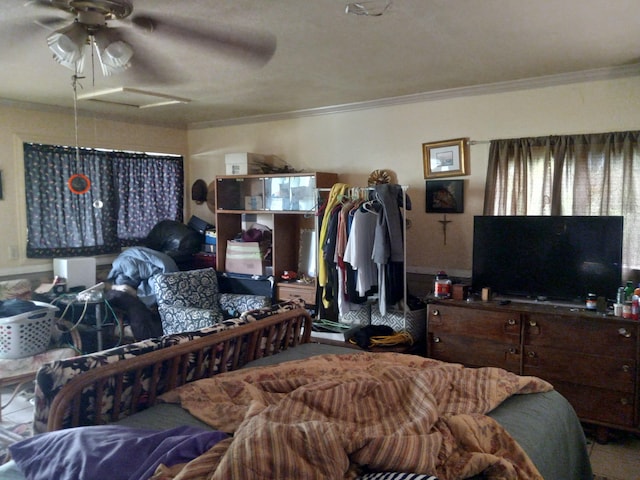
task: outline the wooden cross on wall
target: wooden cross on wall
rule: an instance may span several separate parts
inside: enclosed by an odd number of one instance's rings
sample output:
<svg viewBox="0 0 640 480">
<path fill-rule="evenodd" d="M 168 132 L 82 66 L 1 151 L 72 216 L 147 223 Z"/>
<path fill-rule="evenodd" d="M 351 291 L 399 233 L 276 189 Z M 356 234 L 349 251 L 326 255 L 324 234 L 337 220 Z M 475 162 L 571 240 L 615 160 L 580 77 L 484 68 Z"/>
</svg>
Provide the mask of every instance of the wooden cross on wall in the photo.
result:
<svg viewBox="0 0 640 480">
<path fill-rule="evenodd" d="M 444 243 L 442 244 L 446 245 L 447 241 L 446 243 L 447 235 L 446 237 L 447 231 L 447 224 L 452 222 L 451 220 L 447 220 L 446 214 L 443 214 L 443 219 L 438 222 L 442 224 L 443 237 Z"/>
</svg>

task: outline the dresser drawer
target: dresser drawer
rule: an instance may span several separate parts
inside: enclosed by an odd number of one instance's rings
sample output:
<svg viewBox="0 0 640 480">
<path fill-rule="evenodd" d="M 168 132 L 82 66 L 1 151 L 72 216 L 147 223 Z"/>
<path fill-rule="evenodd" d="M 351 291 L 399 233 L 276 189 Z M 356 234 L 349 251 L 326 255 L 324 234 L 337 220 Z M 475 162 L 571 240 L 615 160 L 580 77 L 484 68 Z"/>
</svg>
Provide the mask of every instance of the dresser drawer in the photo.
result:
<svg viewBox="0 0 640 480">
<path fill-rule="evenodd" d="M 586 386 L 604 388 L 632 394 L 635 390 L 636 364 L 634 358 L 624 358 L 601 355 L 579 353 L 575 353 L 559 348 L 528 345 L 524 347 L 523 358 L 523 374 L 537 376 L 550 382 L 559 381 L 578 383 Z"/>
<path fill-rule="evenodd" d="M 575 317 L 564 315 L 547 315 L 537 314 L 529 314 L 524 317 L 524 344 L 536 346 L 551 346 L 579 353 L 602 355 L 621 358 L 635 358 L 637 354 L 638 323 L 626 322 L 594 316 L 593 318 Z"/>
<path fill-rule="evenodd" d="M 506 311 L 493 311 L 451 306 L 439 304 L 429 304 L 428 309 L 428 332 L 439 335 L 444 334 L 460 335 L 466 337 L 489 340 L 493 340 L 498 342 L 519 345 L 520 341 L 521 319 L 518 313 Z"/>
<path fill-rule="evenodd" d="M 293 300 L 302 299 L 307 304 L 312 305 L 316 305 L 316 290 L 315 285 L 311 285 L 288 283 L 279 283 L 276 287 L 276 298 L 280 301 Z"/>
<path fill-rule="evenodd" d="M 571 383 L 555 382 L 553 387 L 568 400 L 581 420 L 588 422 L 596 422 L 627 427 L 638 428 L 633 416 L 636 408 L 633 395 L 613 390 L 596 388 Z"/>
<path fill-rule="evenodd" d="M 428 338 L 428 356 L 438 360 L 454 363 L 461 363 L 470 367 L 498 367 L 519 374 L 521 366 L 521 353 L 518 345 L 499 343 L 494 341 L 475 338 L 460 335 L 429 333 Z"/>
</svg>

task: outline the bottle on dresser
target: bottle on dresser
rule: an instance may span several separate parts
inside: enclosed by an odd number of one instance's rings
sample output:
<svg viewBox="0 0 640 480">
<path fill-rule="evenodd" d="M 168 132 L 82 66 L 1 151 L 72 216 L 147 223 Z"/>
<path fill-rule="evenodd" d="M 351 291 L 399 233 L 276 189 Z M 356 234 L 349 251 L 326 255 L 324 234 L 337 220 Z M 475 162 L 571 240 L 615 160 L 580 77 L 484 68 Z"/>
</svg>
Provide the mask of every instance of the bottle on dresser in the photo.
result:
<svg viewBox="0 0 640 480">
<path fill-rule="evenodd" d="M 445 271 L 439 271 L 436 275 L 435 279 L 434 290 L 434 296 L 437 298 L 450 298 L 452 293 L 452 283 Z"/>
</svg>

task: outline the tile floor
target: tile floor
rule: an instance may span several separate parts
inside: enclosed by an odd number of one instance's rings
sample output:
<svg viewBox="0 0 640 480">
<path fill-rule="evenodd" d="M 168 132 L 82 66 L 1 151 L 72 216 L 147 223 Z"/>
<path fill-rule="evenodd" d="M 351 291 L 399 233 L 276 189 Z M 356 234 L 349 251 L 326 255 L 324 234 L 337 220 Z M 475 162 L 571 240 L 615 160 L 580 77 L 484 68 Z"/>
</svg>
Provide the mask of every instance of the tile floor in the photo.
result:
<svg viewBox="0 0 640 480">
<path fill-rule="evenodd" d="M 33 406 L 29 400 L 29 395 L 25 392 L 20 392 L 7 407 L 2 409 L 2 425 L 9 424 L 13 424 L 30 422 L 33 417 Z M 9 399 L 13 391 L 13 385 L 0 390 L 1 402 L 3 406 Z"/>
<path fill-rule="evenodd" d="M 590 439 L 588 441 L 589 452 L 593 471 L 595 475 L 605 477 L 609 480 L 640 480 L 640 435 L 618 432 L 616 433 L 607 444 L 600 444 Z"/>
<path fill-rule="evenodd" d="M 621 433 L 612 438 L 608 444 L 600 444 L 589 439 L 588 446 L 594 474 L 605 477 L 609 480 L 640 480 L 640 435 Z M 8 407 L 2 410 L 2 425 L 9 424 L 23 423 L 31 421 L 33 412 L 33 406 L 29 400 L 28 395 L 19 394 Z M 6 388 L 0 391 L 3 405 L 10 398 L 11 388 Z"/>
</svg>

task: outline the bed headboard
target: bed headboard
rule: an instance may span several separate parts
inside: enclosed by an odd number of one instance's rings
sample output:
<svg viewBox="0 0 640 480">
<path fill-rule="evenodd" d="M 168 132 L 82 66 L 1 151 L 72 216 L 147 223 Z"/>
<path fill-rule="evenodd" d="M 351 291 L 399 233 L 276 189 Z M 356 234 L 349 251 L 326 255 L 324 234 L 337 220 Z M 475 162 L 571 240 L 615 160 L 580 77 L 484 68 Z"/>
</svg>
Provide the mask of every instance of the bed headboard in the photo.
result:
<svg viewBox="0 0 640 480">
<path fill-rule="evenodd" d="M 51 431 L 78 426 L 103 424 L 113 422 L 154 405 L 160 395 L 189 382 L 239 368 L 252 360 L 276 354 L 291 347 L 310 341 L 312 321 L 308 312 L 301 307 L 279 312 L 276 310 L 264 318 L 213 334 L 90 369 L 77 375 L 61 388 L 53 400 L 49 413 L 47 430 Z"/>
</svg>

